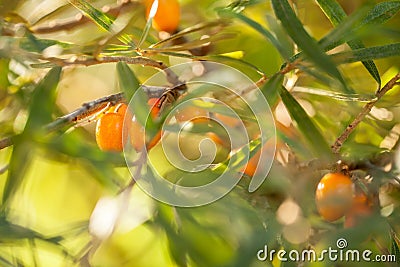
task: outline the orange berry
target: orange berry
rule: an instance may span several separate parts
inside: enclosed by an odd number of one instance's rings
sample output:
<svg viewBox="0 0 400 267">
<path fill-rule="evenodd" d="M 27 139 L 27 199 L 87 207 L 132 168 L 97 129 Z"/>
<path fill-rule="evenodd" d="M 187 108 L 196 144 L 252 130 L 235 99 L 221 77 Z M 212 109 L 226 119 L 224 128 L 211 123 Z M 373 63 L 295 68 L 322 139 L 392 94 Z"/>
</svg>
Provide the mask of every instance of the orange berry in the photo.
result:
<svg viewBox="0 0 400 267">
<path fill-rule="evenodd" d="M 350 208 L 352 204 L 353 200 L 353 184 L 349 176 L 339 173 L 328 173 L 321 179 L 317 187 L 316 192 L 315 198 L 317 209 L 320 215 L 326 220 L 331 222 L 336 220 L 342 217 Z"/>
<path fill-rule="evenodd" d="M 165 31 L 171 33 L 175 32 L 178 27 L 180 19 L 180 6 L 178 0 L 158 0 L 158 8 L 156 13 L 153 19 L 153 24 L 154 28 L 160 31 Z M 146 18 L 148 18 L 154 0 L 145 0 L 146 12 Z"/>
<path fill-rule="evenodd" d="M 255 174 L 261 154 L 261 149 L 259 149 L 253 157 L 249 159 L 249 160 L 243 170 L 243 174 L 244 173 L 247 175 L 252 177 Z"/>
<path fill-rule="evenodd" d="M 150 113 L 153 119 L 157 117 L 158 116 L 160 112 L 160 108 L 158 106 L 159 102 L 159 98 L 151 98 L 148 100 L 148 104 L 150 108 Z"/>
<path fill-rule="evenodd" d="M 96 141 L 100 149 L 106 151 L 114 151 L 119 152 L 123 150 L 123 140 L 125 140 L 126 136 L 125 137 L 126 131 L 123 137 L 123 130 L 124 118 L 121 114 L 115 113 L 106 113 L 97 121 L 96 130 Z"/>
<path fill-rule="evenodd" d="M 353 198 L 353 202 L 350 209 L 345 215 L 344 227 L 347 228 L 353 227 L 355 226 L 362 220 L 366 217 L 372 214 L 373 210 L 372 209 L 372 205 L 368 197 L 364 192 L 360 191 L 356 193 L 356 194 Z"/>
<path fill-rule="evenodd" d="M 162 133 L 161 132 L 161 131 L 156 134 L 157 135 L 153 137 L 153 139 L 146 143 L 145 129 L 136 119 L 134 116 L 131 121 L 130 128 L 130 140 L 131 144 L 136 151 L 138 152 L 142 151 L 145 145 L 147 149 L 151 149 L 152 148 L 158 143 L 161 138 Z M 160 109 L 157 106 L 159 99 L 157 98 L 152 98 L 148 100 L 148 104 L 150 107 L 150 114 L 152 118 L 156 118 L 159 114 Z"/>
</svg>

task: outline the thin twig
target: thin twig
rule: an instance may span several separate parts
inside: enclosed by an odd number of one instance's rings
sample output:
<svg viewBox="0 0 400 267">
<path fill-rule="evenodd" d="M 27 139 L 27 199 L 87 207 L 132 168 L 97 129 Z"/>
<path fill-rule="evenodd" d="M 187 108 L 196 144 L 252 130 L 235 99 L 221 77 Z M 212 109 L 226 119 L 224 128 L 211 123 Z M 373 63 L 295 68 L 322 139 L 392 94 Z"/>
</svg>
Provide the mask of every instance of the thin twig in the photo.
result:
<svg viewBox="0 0 400 267">
<path fill-rule="evenodd" d="M 85 59 L 78 58 L 74 58 L 74 60 L 63 59 L 54 57 L 44 58 L 42 59 L 57 65 L 61 66 L 80 65 L 89 66 L 106 63 L 126 62 L 128 64 L 142 65 L 144 66 L 156 68 L 164 72 L 169 83 L 174 86 L 178 86 L 184 84 L 179 78 L 167 65 L 160 61 L 158 61 L 145 57 L 138 56 L 136 57 L 111 56 L 101 56 L 98 58 L 83 58 Z M 40 64 L 33 64 L 33 66 L 38 65 L 42 65 Z"/>
<path fill-rule="evenodd" d="M 398 81 L 400 78 L 400 73 L 399 73 L 393 77 L 386 85 L 375 93 L 376 98 L 372 101 L 366 104 L 362 110 L 353 121 L 352 123 L 348 125 L 344 131 L 337 139 L 331 148 L 333 152 L 333 153 L 338 154 L 343 144 L 348 138 L 349 136 L 363 119 L 364 119 L 366 115 L 370 113 L 371 110 L 377 102 L 378 101 L 390 90 L 395 86 L 399 84 Z"/>
<path fill-rule="evenodd" d="M 61 31 L 67 31 L 92 21 L 90 18 L 80 13 L 78 13 L 74 18 L 62 21 L 63 22 L 54 21 L 50 22 L 47 26 L 32 26 L 30 29 L 31 32 L 37 34 L 46 34 Z M 107 5 L 102 8 L 102 11 L 107 14 L 113 16 L 118 16 L 123 9 L 131 5 L 139 5 L 139 2 L 133 2 L 128 0 L 124 0 L 120 5 L 114 7 L 110 7 Z"/>
</svg>

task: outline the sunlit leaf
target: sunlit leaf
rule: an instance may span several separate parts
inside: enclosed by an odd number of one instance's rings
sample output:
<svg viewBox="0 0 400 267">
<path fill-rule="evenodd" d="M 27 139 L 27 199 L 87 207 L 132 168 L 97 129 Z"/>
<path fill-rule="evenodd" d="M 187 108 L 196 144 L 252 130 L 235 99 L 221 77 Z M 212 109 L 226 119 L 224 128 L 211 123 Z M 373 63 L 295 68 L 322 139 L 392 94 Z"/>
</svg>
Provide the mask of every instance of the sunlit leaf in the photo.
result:
<svg viewBox="0 0 400 267">
<path fill-rule="evenodd" d="M 306 112 L 303 108 L 291 94 L 282 86 L 280 92 L 281 99 L 293 120 L 297 123 L 297 126 L 309 143 L 313 150 L 315 154 L 321 157 L 327 157 L 331 154 L 329 146 L 320 132 L 309 117 Z"/>
<path fill-rule="evenodd" d="M 36 87 L 32 97 L 31 103 L 29 109 L 29 117 L 23 133 L 14 139 L 14 148 L 9 165 L 9 171 L 3 194 L 3 204 L 8 202 L 9 198 L 14 195 L 15 192 L 23 181 L 32 153 L 32 144 L 26 140 L 30 140 L 38 133 L 44 134 L 44 126 L 48 123 L 52 121 L 52 116 L 54 109 L 56 94 L 56 88 L 60 79 L 61 71 L 61 67 L 57 67 L 50 70 L 48 73 Z"/>
<path fill-rule="evenodd" d="M 140 84 L 137 78 L 133 72 L 128 65 L 124 62 L 118 62 L 117 65 L 118 83 L 120 91 L 124 92 L 125 96 L 128 101 L 133 97 L 136 92 L 140 87 Z"/>
<path fill-rule="evenodd" d="M 343 86 L 343 90 L 347 92 L 351 91 L 347 87 L 341 75 L 337 69 L 333 61 L 327 56 L 323 50 L 311 36 L 307 33 L 302 24 L 290 6 L 287 0 L 272 0 L 274 10 L 277 17 L 281 22 L 283 26 L 287 32 L 296 43 L 300 47 L 310 60 L 314 62 L 318 67 L 325 71 L 331 76 L 335 78 L 340 81 Z"/>
<path fill-rule="evenodd" d="M 342 52 L 331 55 L 336 63 L 340 64 L 349 63 L 377 59 L 391 57 L 400 55 L 400 43 L 391 44 L 373 47 L 357 49 L 352 51 Z"/>
<path fill-rule="evenodd" d="M 210 44 L 218 41 L 223 40 L 231 39 L 237 35 L 233 33 L 220 33 L 222 34 L 218 34 L 204 38 L 197 40 L 182 43 L 182 44 L 171 46 L 167 46 L 160 48 L 150 48 L 147 50 L 152 51 L 158 51 L 162 52 L 167 51 L 180 51 L 189 50 L 203 46 L 206 46 Z"/>
<path fill-rule="evenodd" d="M 345 20 L 347 16 L 341 6 L 335 1 L 317 0 L 319 4 L 323 10 L 334 26 L 338 26 L 341 22 Z M 377 82 L 380 87 L 381 81 L 378 69 L 373 61 L 367 60 L 369 61 L 362 61 L 363 64 L 368 71 L 371 75 Z M 357 39 L 349 40 L 348 44 L 353 50 L 363 48 L 365 47 L 361 41 Z"/>
<path fill-rule="evenodd" d="M 111 17 L 97 9 L 84 0 L 69 0 L 69 2 L 82 12 L 99 26 L 103 29 L 108 32 L 112 32 L 113 30 L 112 26 L 115 20 L 111 18 Z M 126 44 L 133 45 L 133 42 L 129 35 L 125 34 L 118 35 L 118 39 L 122 42 Z"/>
<path fill-rule="evenodd" d="M 236 18 L 240 20 L 248 25 L 257 31 L 261 34 L 268 40 L 270 41 L 273 46 L 277 49 L 284 59 L 289 59 L 290 55 L 290 51 L 286 51 L 272 33 L 266 29 L 261 25 L 257 22 L 244 15 L 240 13 L 235 12 L 232 10 L 226 9 L 222 9 L 218 11 L 221 16 L 232 17 Z"/>
<path fill-rule="evenodd" d="M 150 46 L 150 48 L 153 48 L 161 46 L 165 44 L 174 40 L 179 39 L 188 35 L 192 33 L 200 31 L 206 29 L 218 26 L 223 26 L 227 23 L 221 20 L 216 20 L 214 21 L 201 23 L 184 29 L 183 30 L 176 33 L 167 38 L 160 41 Z"/>
<path fill-rule="evenodd" d="M 284 77 L 281 73 L 277 73 L 272 76 L 260 89 L 263 94 L 268 102 L 268 104 L 272 107 L 276 106 L 277 102 L 279 98 L 279 92 L 280 88 L 282 85 Z"/>
<path fill-rule="evenodd" d="M 394 1 L 387 1 L 376 4 L 365 18 L 361 23 L 361 25 L 370 24 L 382 24 L 384 23 L 393 17 L 400 9 L 400 1 L 396 0 Z"/>
</svg>

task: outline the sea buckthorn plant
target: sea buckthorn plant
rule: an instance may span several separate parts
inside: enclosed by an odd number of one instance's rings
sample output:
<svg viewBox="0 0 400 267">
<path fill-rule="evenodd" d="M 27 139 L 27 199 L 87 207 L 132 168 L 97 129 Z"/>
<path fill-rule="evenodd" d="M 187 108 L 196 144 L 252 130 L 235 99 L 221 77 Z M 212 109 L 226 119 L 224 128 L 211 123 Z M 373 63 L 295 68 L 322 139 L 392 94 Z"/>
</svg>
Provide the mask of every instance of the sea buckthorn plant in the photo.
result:
<svg viewBox="0 0 400 267">
<path fill-rule="evenodd" d="M 189 0 L 67 0 L 22 0 L 0 2 L 0 266 L 210 266 L 360 266 L 398 266 L 400 259 L 400 155 L 400 117 L 399 106 L 400 84 L 400 1 L 357 0 L 238 0 L 195 1 Z M 360 252 L 360 259 L 345 257 L 348 250 Z M 323 253 L 330 248 L 342 253 L 336 258 Z M 315 257 L 301 258 L 303 250 L 315 251 Z"/>
</svg>

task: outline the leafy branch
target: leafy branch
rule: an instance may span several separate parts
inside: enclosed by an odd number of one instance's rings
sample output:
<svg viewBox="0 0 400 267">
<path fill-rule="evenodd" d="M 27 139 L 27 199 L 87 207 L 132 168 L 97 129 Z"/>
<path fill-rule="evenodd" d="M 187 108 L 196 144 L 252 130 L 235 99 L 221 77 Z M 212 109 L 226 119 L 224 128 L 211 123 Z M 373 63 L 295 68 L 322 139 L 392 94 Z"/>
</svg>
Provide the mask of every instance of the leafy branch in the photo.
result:
<svg viewBox="0 0 400 267">
<path fill-rule="evenodd" d="M 52 132 L 57 130 L 63 127 L 70 125 L 74 123 L 78 123 L 92 115 L 100 112 L 108 107 L 125 101 L 124 93 L 120 92 L 91 101 L 92 102 L 83 103 L 81 107 L 63 116 L 58 118 L 54 121 L 44 126 L 45 132 Z M 146 94 L 150 98 L 156 97 L 160 97 L 167 89 L 166 87 L 162 87 L 141 85 L 141 87 Z M 13 145 L 13 139 L 15 137 L 7 137 L 1 140 L 0 141 L 0 150 Z"/>
<path fill-rule="evenodd" d="M 333 152 L 333 153 L 338 154 L 343 144 L 348 138 L 349 136 L 362 121 L 365 117 L 367 115 L 368 115 L 375 104 L 390 90 L 395 86 L 400 84 L 399 79 L 400 81 L 400 73 L 399 73 L 393 77 L 386 85 L 375 93 L 375 97 L 374 100 L 366 104 L 362 110 L 356 117 L 346 128 L 343 133 L 339 136 L 331 148 Z"/>
</svg>

